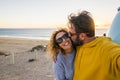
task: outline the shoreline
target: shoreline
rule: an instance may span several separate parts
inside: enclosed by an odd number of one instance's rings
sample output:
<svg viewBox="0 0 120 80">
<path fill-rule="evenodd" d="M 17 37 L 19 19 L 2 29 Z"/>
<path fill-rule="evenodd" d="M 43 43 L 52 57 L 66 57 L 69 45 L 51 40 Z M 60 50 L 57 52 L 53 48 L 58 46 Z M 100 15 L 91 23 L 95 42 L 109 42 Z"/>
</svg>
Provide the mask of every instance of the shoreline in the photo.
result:
<svg viewBox="0 0 120 80">
<path fill-rule="evenodd" d="M 4 36 L 0 35 L 0 38 L 14 38 L 18 39 L 16 38 L 21 39 L 27 39 L 40 40 L 50 40 L 48 38 L 36 37 L 29 37 L 17 36 L 6 36 L 2 35 Z"/>
<path fill-rule="evenodd" d="M 13 52 L 17 52 L 15 53 L 27 51 L 38 45 L 41 45 L 46 46 L 48 44 L 48 40 L 39 39 L 35 39 L 23 38 L 7 37 L 0 37 L 0 48 L 1 46 L 0 50 L 1 52 L 5 52 L 8 53 L 12 51 Z"/>
</svg>

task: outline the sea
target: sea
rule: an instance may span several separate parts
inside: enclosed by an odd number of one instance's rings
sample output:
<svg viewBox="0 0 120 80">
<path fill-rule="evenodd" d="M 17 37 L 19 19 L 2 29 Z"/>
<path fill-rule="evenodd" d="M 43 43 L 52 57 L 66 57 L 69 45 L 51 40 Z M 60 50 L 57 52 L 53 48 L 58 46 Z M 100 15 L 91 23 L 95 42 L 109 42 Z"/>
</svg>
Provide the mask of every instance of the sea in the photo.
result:
<svg viewBox="0 0 120 80">
<path fill-rule="evenodd" d="M 19 28 L 20 29 L 16 28 L 0 28 L 0 37 L 10 37 L 21 38 L 25 38 L 38 39 L 49 40 L 52 33 L 56 28 L 28 28 L 30 29 L 26 28 L 21 28 L 23 29 Z M 100 29 L 96 29 L 95 32 L 96 37 L 97 36 L 101 36 L 105 33 L 107 33 L 108 29 L 107 28 L 104 28 Z"/>
</svg>

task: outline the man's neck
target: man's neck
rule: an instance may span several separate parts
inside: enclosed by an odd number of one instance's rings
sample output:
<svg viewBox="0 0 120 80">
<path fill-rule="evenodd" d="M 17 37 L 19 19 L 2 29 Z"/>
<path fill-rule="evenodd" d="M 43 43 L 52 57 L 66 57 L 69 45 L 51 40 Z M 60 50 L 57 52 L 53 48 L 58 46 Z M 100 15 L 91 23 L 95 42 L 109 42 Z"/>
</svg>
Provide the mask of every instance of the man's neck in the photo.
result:
<svg viewBox="0 0 120 80">
<path fill-rule="evenodd" d="M 88 37 L 83 41 L 84 43 L 85 44 L 90 42 L 96 39 L 95 35 L 94 37 L 89 37 L 91 38 Z"/>
</svg>

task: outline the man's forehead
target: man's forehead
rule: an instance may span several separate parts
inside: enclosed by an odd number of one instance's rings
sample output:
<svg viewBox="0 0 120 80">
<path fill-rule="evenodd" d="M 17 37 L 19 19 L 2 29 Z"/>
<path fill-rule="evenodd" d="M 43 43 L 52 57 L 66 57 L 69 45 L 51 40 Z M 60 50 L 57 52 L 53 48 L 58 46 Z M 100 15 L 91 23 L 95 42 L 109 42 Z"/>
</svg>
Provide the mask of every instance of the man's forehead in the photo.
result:
<svg viewBox="0 0 120 80">
<path fill-rule="evenodd" d="M 69 29 L 70 32 L 75 33 L 76 32 L 75 27 L 72 27 L 72 25 Z"/>
</svg>

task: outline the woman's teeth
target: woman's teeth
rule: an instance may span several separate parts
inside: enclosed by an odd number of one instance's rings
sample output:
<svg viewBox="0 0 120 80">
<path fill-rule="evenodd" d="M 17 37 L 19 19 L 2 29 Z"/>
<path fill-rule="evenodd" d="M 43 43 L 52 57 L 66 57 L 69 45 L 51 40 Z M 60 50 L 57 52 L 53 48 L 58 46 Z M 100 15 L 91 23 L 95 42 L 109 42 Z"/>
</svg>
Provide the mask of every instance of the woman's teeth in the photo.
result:
<svg viewBox="0 0 120 80">
<path fill-rule="evenodd" d="M 67 42 L 63 45 L 67 46 L 69 43 Z"/>
</svg>

